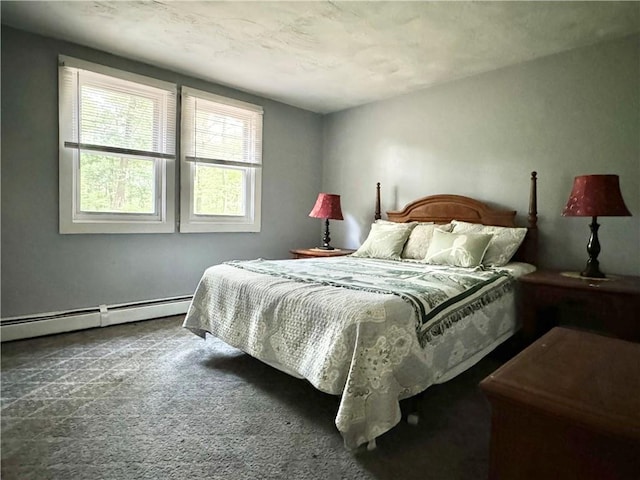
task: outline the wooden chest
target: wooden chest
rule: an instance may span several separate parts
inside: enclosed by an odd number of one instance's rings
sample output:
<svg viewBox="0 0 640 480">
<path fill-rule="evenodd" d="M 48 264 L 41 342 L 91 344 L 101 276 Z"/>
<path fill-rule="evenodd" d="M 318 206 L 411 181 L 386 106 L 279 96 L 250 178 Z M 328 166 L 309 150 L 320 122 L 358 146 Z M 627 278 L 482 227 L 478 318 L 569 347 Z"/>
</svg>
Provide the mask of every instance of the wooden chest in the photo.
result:
<svg viewBox="0 0 640 480">
<path fill-rule="evenodd" d="M 492 421 L 490 471 L 490 479 L 640 479 L 640 344 L 577 330 L 556 327 L 481 382 L 481 387 L 492 404 Z"/>
</svg>

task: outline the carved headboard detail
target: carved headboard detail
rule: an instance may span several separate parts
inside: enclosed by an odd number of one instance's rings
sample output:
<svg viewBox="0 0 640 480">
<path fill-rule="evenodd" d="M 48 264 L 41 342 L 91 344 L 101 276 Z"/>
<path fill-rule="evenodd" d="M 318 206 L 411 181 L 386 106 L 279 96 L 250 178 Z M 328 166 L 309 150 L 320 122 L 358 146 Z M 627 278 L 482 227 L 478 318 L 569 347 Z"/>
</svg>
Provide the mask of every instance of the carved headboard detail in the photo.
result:
<svg viewBox="0 0 640 480">
<path fill-rule="evenodd" d="M 401 211 L 386 211 L 389 220 L 394 222 L 403 223 L 415 221 L 422 222 L 432 222 L 440 224 L 445 224 L 453 220 L 490 225 L 509 227 L 516 227 L 516 211 L 495 209 L 480 201 L 465 196 L 444 194 L 424 197 L 407 204 Z M 538 242 L 537 219 L 537 172 L 531 172 L 529 198 L 528 231 L 524 241 L 514 256 L 514 260 L 537 264 L 537 246 Z M 375 220 L 381 219 L 380 198 L 380 182 L 376 189 L 376 201 Z"/>
</svg>

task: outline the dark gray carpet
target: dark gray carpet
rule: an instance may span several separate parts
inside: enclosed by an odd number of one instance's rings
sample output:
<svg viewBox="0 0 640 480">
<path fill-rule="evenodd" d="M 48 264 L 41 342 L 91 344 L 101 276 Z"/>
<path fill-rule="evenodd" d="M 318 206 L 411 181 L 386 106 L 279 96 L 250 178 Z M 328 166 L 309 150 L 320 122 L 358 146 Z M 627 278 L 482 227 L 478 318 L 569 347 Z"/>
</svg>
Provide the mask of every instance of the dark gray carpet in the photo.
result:
<svg viewBox="0 0 640 480">
<path fill-rule="evenodd" d="M 488 464 L 490 406 L 476 384 L 502 363 L 492 355 L 447 384 L 430 388 L 421 403 L 422 417 L 417 428 L 403 423 L 378 439 L 377 451 L 346 451 L 334 423 L 339 398 L 323 394 L 304 381 L 290 377 L 212 338 L 204 341 L 181 327 L 182 317 L 173 317 L 2 344 L 2 404 L 1 473 L 3 479 L 288 479 L 486 479 Z"/>
</svg>

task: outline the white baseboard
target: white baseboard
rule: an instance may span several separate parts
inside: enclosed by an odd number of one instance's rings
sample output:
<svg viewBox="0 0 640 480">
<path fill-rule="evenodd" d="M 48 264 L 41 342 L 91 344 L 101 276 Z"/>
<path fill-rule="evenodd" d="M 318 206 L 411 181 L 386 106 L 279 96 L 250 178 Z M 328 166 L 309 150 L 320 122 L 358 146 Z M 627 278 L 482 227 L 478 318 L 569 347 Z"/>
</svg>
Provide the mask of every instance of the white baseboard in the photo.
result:
<svg viewBox="0 0 640 480">
<path fill-rule="evenodd" d="M 19 317 L 5 318 L 1 320 L 0 333 L 0 342 L 10 341 L 78 330 L 158 318 L 186 313 L 190 303 L 190 297 L 181 297 L 172 299 L 167 299 L 135 304 L 107 306 L 102 305 L 93 309 L 88 309 L 80 311 L 58 312 Z"/>
</svg>

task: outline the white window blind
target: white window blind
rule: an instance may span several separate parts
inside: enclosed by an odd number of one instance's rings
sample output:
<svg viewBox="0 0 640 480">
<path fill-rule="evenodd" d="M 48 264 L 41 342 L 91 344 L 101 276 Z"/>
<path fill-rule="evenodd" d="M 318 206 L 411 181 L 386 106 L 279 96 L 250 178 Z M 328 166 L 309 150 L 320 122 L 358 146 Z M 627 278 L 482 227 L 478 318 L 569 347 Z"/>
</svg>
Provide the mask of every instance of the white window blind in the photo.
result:
<svg viewBox="0 0 640 480">
<path fill-rule="evenodd" d="M 182 156 L 181 211 L 180 232 L 235 231 L 260 231 L 260 205 L 262 150 L 262 107 L 189 88 L 182 87 L 182 113 L 181 146 Z"/>
<path fill-rule="evenodd" d="M 174 230 L 173 197 L 173 188 L 176 130 L 176 85 L 67 57 L 60 57 L 59 78 L 60 164 L 60 225 L 62 233 L 94 233 L 165 232 Z"/>
<path fill-rule="evenodd" d="M 262 159 L 262 108 L 254 105 L 183 87 L 182 91 L 183 137 L 186 161 L 260 168 Z"/>
</svg>

